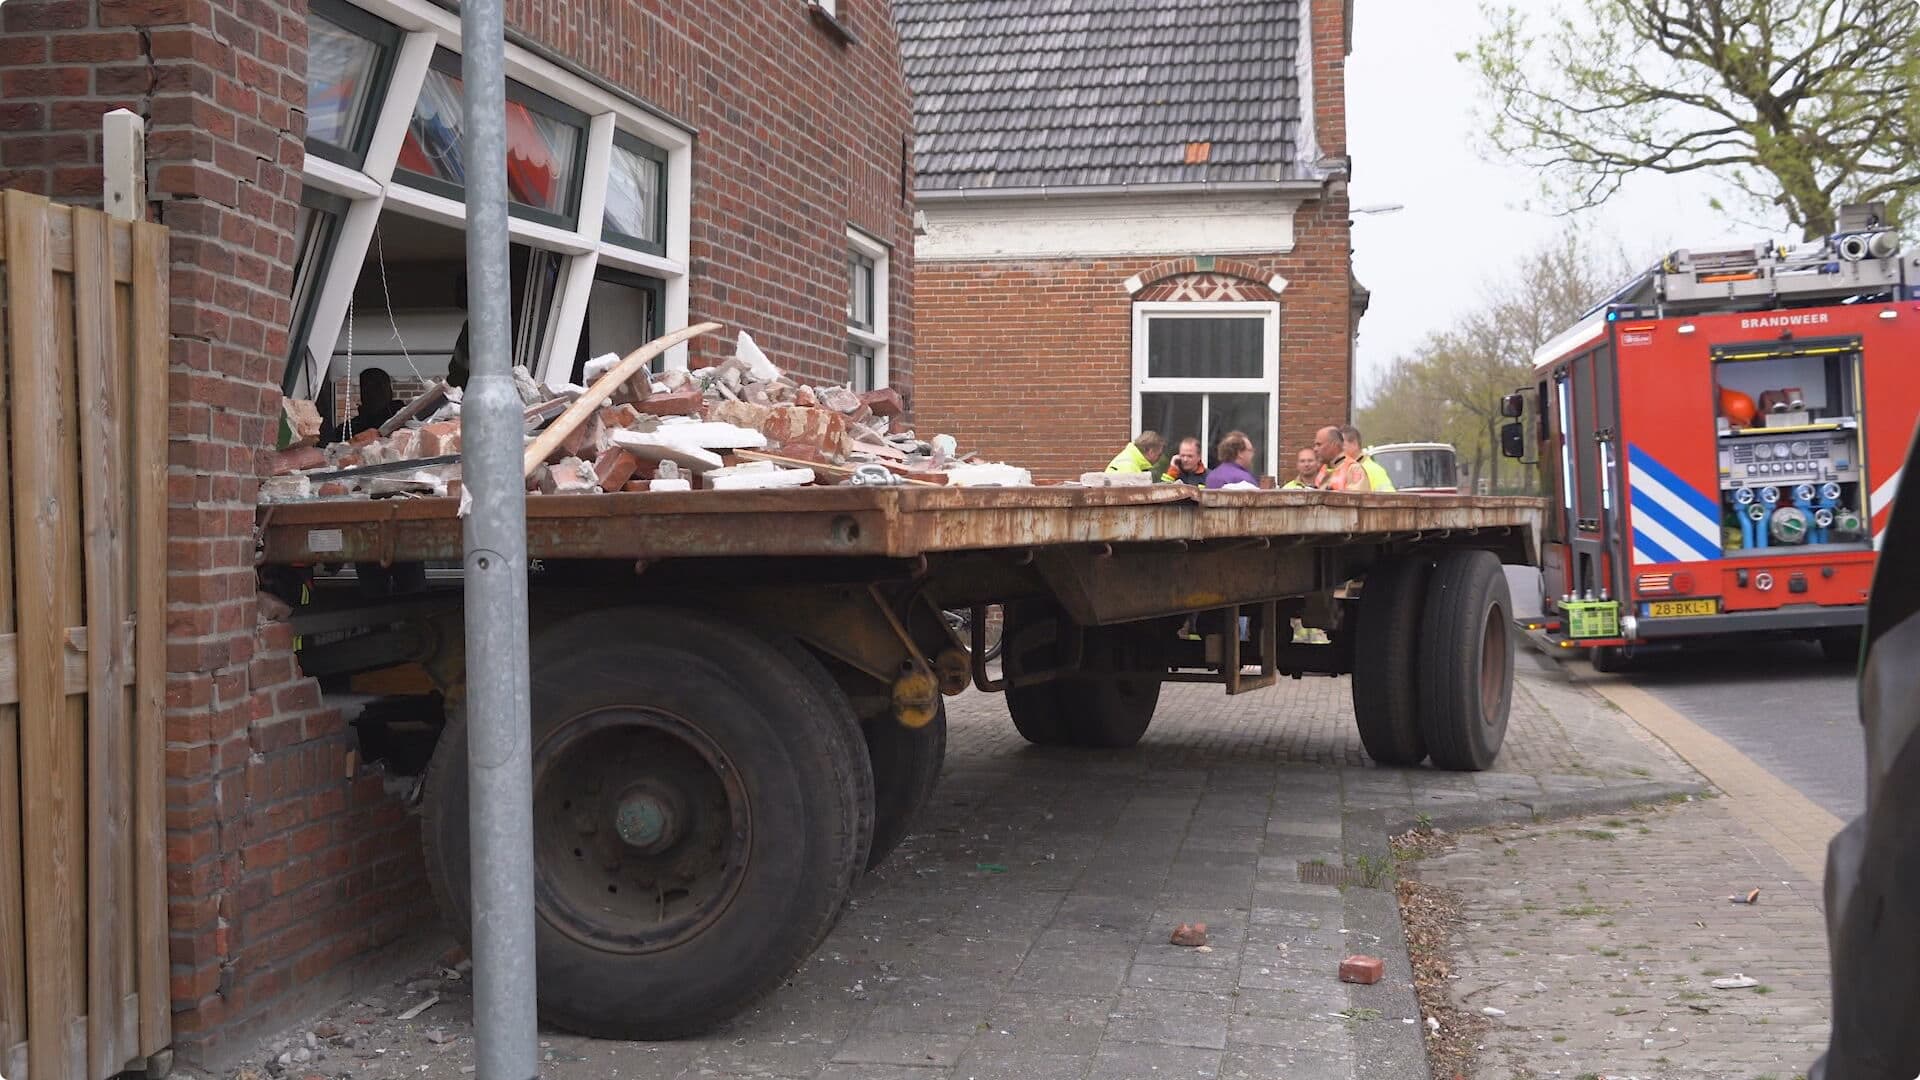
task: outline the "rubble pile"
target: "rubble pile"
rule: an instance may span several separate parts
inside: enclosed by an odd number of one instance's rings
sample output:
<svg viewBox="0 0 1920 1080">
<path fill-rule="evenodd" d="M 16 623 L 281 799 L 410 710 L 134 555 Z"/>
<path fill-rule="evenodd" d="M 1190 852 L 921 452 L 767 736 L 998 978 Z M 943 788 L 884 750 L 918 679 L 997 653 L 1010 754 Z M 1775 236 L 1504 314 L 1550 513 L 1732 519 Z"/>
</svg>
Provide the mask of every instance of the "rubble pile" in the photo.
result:
<svg viewBox="0 0 1920 1080">
<path fill-rule="evenodd" d="M 785 488 L 842 484 L 993 486 L 1028 486 L 1034 482 L 1027 470 L 962 454 L 951 435 L 922 440 L 913 430 L 895 430 L 906 412 L 900 394 L 889 387 L 859 394 L 848 387 L 803 385 L 785 374 L 742 332 L 733 358 L 705 369 L 639 373 L 617 385 L 588 411 L 574 408 L 591 390 L 581 385 L 552 389 L 537 382 L 524 367 L 515 367 L 528 447 L 564 431 L 545 459 L 531 462 L 526 481 L 529 493 L 553 494 Z M 272 456 L 260 496 L 264 504 L 322 499 L 460 495 L 461 390 L 440 381 L 381 424 L 331 445 L 321 445 L 322 420 L 311 401 L 285 400 L 280 449 Z M 612 353 L 587 363 L 584 377 L 594 386 L 621 361 Z"/>
</svg>

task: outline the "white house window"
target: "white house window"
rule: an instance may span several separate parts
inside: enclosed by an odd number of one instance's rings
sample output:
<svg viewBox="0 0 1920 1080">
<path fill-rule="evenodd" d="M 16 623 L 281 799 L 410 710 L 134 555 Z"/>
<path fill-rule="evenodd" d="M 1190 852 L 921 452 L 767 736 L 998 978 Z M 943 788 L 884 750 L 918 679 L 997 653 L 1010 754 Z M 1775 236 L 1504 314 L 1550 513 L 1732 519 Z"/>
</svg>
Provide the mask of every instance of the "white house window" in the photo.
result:
<svg viewBox="0 0 1920 1080">
<path fill-rule="evenodd" d="M 857 391 L 867 391 L 888 385 L 888 251 L 886 246 L 862 232 L 850 229 L 848 262 L 847 347 L 850 386 Z"/>
<path fill-rule="evenodd" d="M 507 166 L 508 191 L 512 210 L 534 219 L 570 228 L 577 207 L 587 116 L 517 82 L 509 81 L 506 92 Z M 397 163 L 409 182 L 455 199 L 464 198 L 465 168 L 462 158 L 463 90 L 457 54 L 438 49 L 423 84 Z"/>
<path fill-rule="evenodd" d="M 372 122 L 402 33 L 392 24 L 335 0 L 314 0 L 310 10 L 307 71 L 309 86 L 307 151 L 355 168 L 361 167 L 372 130 Z"/>
<path fill-rule="evenodd" d="M 1186 437 L 1199 438 L 1209 465 L 1215 464 L 1214 449 L 1226 434 L 1237 429 L 1250 437 L 1256 448 L 1255 473 L 1273 476 L 1274 449 L 1270 437 L 1277 428 L 1278 303 L 1272 302 L 1173 302 L 1135 304 L 1133 333 L 1134 431 L 1150 429 L 1163 434 L 1171 445 Z"/>
<path fill-rule="evenodd" d="M 285 392 L 327 402 L 329 390 L 372 363 L 386 368 L 399 384 L 444 376 L 465 320 L 464 188 L 459 15 L 430 0 L 312 0 L 309 17 L 310 117 Z M 576 380 L 588 350 L 627 351 L 687 322 L 692 136 L 589 80 L 509 43 L 506 51 L 513 358 L 552 386 Z M 662 358 L 666 367 L 685 367 L 684 344 Z"/>
<path fill-rule="evenodd" d="M 636 138 L 621 133 L 616 135 L 612 149 L 604 213 L 603 239 L 658 254 L 664 250 L 665 215 L 664 188 L 667 153 Z"/>
</svg>

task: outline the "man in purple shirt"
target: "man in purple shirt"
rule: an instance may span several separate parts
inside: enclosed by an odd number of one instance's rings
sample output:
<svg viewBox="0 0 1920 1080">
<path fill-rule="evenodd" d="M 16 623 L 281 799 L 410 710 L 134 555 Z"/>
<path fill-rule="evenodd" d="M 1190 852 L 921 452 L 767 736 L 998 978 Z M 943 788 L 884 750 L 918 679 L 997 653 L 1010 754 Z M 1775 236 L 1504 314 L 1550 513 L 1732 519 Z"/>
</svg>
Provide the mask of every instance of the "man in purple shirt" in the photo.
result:
<svg viewBox="0 0 1920 1080">
<path fill-rule="evenodd" d="M 1235 483 L 1244 483 L 1257 486 L 1259 482 L 1251 470 L 1256 450 L 1250 439 L 1242 431 L 1232 431 L 1225 436 L 1218 445 L 1216 459 L 1218 463 L 1207 475 L 1204 486 L 1209 489 L 1219 489 Z"/>
</svg>

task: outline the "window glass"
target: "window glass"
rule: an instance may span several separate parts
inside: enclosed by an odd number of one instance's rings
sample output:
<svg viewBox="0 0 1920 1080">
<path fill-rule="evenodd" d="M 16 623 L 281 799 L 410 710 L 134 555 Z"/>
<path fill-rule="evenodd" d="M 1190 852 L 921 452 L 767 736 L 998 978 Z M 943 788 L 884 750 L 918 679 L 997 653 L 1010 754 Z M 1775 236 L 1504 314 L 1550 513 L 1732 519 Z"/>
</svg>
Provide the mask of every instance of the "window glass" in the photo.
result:
<svg viewBox="0 0 1920 1080">
<path fill-rule="evenodd" d="M 1264 319 L 1258 317 L 1236 318 L 1167 318 L 1150 318 L 1148 325 L 1148 376 L 1154 378 L 1260 378 L 1262 373 Z"/>
<path fill-rule="evenodd" d="M 591 289 L 581 354 L 575 382 L 584 379 L 584 363 L 589 358 L 612 353 L 624 356 L 662 334 L 662 285 L 659 281 L 602 270 L 597 275 Z M 651 361 L 651 370 L 658 373 L 664 370 L 665 354 Z"/>
<path fill-rule="evenodd" d="M 356 149 L 363 122 L 375 96 L 373 82 L 380 49 L 375 42 L 315 13 L 309 19 L 307 72 L 309 89 L 308 138 L 346 149 Z"/>
<path fill-rule="evenodd" d="M 509 83 L 506 119 L 508 148 L 507 177 L 510 201 L 550 216 L 563 217 L 572 213 L 582 128 L 532 105 L 535 94 Z M 428 73 L 399 157 L 399 168 L 434 181 L 428 187 L 459 198 L 464 187 L 465 169 L 462 156 L 463 92 L 461 77 L 447 70 L 445 61 L 438 61 Z"/>
<path fill-rule="evenodd" d="M 1217 464 L 1215 449 L 1228 432 L 1237 430 L 1246 434 L 1255 444 L 1255 473 L 1271 473 L 1272 449 L 1268 444 L 1268 418 L 1270 395 L 1263 393 L 1181 393 L 1141 392 L 1140 397 L 1140 429 L 1160 432 L 1171 446 L 1177 446 L 1180 439 L 1196 437 L 1202 440 L 1202 451 L 1209 467 Z"/>
<path fill-rule="evenodd" d="M 858 392 L 866 392 L 877 388 L 877 355 L 875 349 L 856 342 L 849 342 L 847 351 L 849 363 L 849 381 L 852 389 Z"/>
<path fill-rule="evenodd" d="M 875 325 L 874 314 L 875 290 L 875 262 L 871 258 L 856 252 L 849 255 L 849 268 L 850 280 L 848 318 L 851 325 L 863 330 L 872 331 Z"/>
<path fill-rule="evenodd" d="M 608 239 L 614 242 L 658 250 L 665 243 L 661 232 L 663 179 L 664 167 L 662 161 L 616 142 L 613 147 L 603 226 Z"/>
</svg>

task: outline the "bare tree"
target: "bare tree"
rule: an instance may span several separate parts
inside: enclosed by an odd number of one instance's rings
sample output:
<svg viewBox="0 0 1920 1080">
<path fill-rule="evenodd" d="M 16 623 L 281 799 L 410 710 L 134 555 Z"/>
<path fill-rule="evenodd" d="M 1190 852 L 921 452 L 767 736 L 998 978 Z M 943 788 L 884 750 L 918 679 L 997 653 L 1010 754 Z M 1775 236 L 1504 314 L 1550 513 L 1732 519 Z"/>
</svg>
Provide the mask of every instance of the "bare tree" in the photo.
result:
<svg viewBox="0 0 1920 1080">
<path fill-rule="evenodd" d="M 1557 9 L 1535 21 L 1513 3 L 1483 7 L 1491 27 L 1461 59 L 1475 64 L 1481 77 L 1486 140 L 1493 151 L 1543 170 L 1551 193 L 1566 211 L 1605 203 L 1633 173 L 1705 173 L 1724 180 L 1755 204 L 1783 216 L 1809 239 L 1831 233 L 1842 202 L 1885 201 L 1897 215 L 1920 188 L 1920 8 L 1913 0 L 1593 0 L 1572 13 Z M 1536 15 L 1544 5 L 1531 0 L 1523 6 Z"/>
<path fill-rule="evenodd" d="M 1530 383 L 1532 355 L 1626 277 L 1624 257 L 1598 255 L 1581 236 L 1572 233 L 1517 260 L 1511 273 L 1490 284 L 1481 305 L 1460 314 L 1451 326 L 1433 333 L 1409 355 L 1396 358 L 1374 385 L 1355 421 L 1373 442 L 1439 440 L 1452 443 L 1467 467 L 1470 484 L 1485 476 L 1492 491 L 1532 491 L 1534 476 L 1525 473 L 1516 483 L 1503 483 L 1498 443 L 1500 398 Z"/>
</svg>

